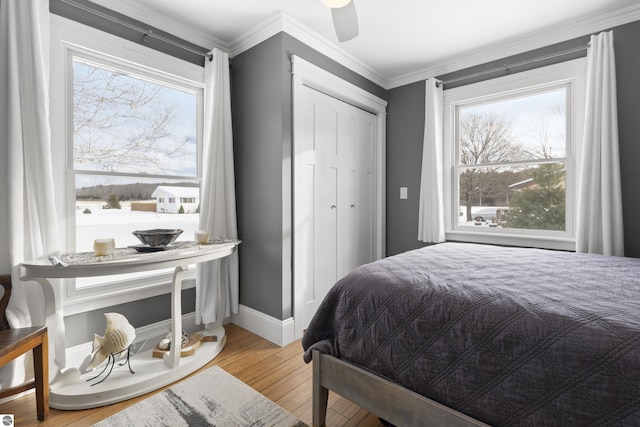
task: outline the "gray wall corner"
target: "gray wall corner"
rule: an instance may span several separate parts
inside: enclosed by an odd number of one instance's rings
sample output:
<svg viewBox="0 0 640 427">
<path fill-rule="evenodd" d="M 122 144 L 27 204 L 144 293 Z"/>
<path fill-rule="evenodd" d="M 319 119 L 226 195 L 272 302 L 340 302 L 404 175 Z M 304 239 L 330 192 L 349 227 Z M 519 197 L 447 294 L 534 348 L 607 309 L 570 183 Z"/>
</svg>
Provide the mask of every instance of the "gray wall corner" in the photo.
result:
<svg viewBox="0 0 640 427">
<path fill-rule="evenodd" d="M 417 241 L 418 231 L 418 217 L 420 182 L 424 128 L 425 102 L 425 81 L 421 81 L 389 90 L 387 122 L 386 181 L 386 255 L 393 255 L 424 246 L 422 242 Z M 400 199 L 400 187 L 407 187 L 407 199 Z"/>
</svg>

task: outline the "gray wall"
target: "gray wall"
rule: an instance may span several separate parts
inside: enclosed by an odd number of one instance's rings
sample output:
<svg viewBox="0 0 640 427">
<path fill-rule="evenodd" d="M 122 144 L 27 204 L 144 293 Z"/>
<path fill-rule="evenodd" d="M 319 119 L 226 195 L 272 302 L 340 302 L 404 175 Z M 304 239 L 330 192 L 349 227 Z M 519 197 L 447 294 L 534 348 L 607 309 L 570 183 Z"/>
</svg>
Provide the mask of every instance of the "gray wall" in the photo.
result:
<svg viewBox="0 0 640 427">
<path fill-rule="evenodd" d="M 423 137 L 424 132 L 425 96 L 426 86 L 424 80 L 390 90 L 387 120 L 386 184 L 386 255 L 393 255 L 425 245 L 417 240 L 418 232 L 417 224 L 418 216 Z M 408 199 L 399 199 L 400 187 L 408 187 Z"/>
<path fill-rule="evenodd" d="M 387 251 L 389 255 L 412 249 L 421 243 L 417 241 L 418 219 L 417 201 L 414 207 L 411 188 L 419 189 L 420 170 L 411 170 L 422 155 L 422 142 L 424 122 L 424 106 L 421 114 L 411 110 L 424 103 L 424 85 L 413 84 L 390 90 L 390 98 L 387 140 L 387 242 Z M 640 209 L 640 199 L 637 188 L 640 181 L 640 168 L 636 167 L 640 156 L 640 145 L 638 140 L 640 133 L 640 58 L 638 47 L 640 43 L 640 21 L 614 28 L 614 36 L 618 92 L 619 134 L 621 158 L 624 225 L 625 229 L 625 251 L 627 256 L 640 257 L 640 223 L 636 218 Z M 562 43 L 439 77 L 445 80 L 459 76 L 492 69 L 507 63 L 512 63 L 587 44 L 589 35 Z M 409 203 L 401 203 L 395 196 L 400 185 L 409 187 Z M 397 117 L 401 114 L 411 114 L 411 120 Z M 558 59 L 534 64 L 536 66 L 547 65 Z M 583 52 L 564 58 L 570 59 L 587 54 Z M 523 71 L 532 65 L 509 72 Z M 446 90 L 457 85 L 445 85 Z M 500 76 L 498 72 L 491 77 Z M 464 82 L 466 84 L 480 79 Z"/>
<path fill-rule="evenodd" d="M 282 66 L 281 61 L 282 33 L 233 58 L 231 73 L 231 94 L 232 102 L 238 231 L 242 244 L 238 247 L 240 271 L 240 303 L 279 319 L 284 318 L 282 303 L 283 295 L 282 190 L 283 132 L 284 128 Z"/>
<path fill-rule="evenodd" d="M 312 49 L 285 33 L 280 33 L 233 58 L 232 62 L 231 81 L 238 222 L 239 237 L 244 242 L 239 246 L 240 268 L 240 302 L 244 305 L 281 320 L 292 316 L 291 261 L 291 247 L 283 244 L 283 238 L 290 238 L 290 224 L 283 224 L 283 218 L 291 216 L 290 196 L 291 185 L 292 115 L 292 96 L 291 55 L 297 55 L 382 98 L 387 99 L 387 91 Z"/>
<path fill-rule="evenodd" d="M 640 222 L 638 218 L 640 211 L 640 169 L 638 165 L 640 159 L 640 21 L 614 28 L 614 43 L 616 59 L 616 75 L 617 83 L 619 136 L 621 161 L 625 248 L 626 256 L 640 257 Z"/>
</svg>

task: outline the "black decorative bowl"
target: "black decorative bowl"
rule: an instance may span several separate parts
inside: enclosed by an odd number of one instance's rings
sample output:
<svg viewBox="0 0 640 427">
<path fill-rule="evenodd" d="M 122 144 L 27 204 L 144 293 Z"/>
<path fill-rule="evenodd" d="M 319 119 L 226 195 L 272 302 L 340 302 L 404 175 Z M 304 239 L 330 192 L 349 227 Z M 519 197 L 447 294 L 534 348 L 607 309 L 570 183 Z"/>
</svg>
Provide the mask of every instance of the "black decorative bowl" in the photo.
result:
<svg viewBox="0 0 640 427">
<path fill-rule="evenodd" d="M 161 247 L 169 245 L 174 242 L 183 231 L 182 229 L 154 229 L 150 230 L 139 230 L 131 232 L 144 244 L 154 247 Z"/>
</svg>

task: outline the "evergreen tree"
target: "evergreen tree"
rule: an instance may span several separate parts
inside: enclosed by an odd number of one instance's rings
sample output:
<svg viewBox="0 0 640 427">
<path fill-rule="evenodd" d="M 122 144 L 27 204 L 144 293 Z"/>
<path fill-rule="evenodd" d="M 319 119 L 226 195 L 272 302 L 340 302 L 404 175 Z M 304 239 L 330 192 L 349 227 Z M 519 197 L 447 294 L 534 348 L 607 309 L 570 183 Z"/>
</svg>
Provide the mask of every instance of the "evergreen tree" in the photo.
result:
<svg viewBox="0 0 640 427">
<path fill-rule="evenodd" d="M 107 200 L 107 204 L 108 208 L 113 209 L 121 209 L 121 205 L 120 204 L 118 194 L 117 196 L 115 193 L 111 193 Z"/>
<path fill-rule="evenodd" d="M 509 205 L 509 213 L 505 227 L 527 229 L 556 230 L 565 230 L 565 209 L 566 205 L 565 184 L 565 175 L 564 164 L 544 164 L 531 170 L 532 184 L 526 188 L 511 193 Z"/>
</svg>

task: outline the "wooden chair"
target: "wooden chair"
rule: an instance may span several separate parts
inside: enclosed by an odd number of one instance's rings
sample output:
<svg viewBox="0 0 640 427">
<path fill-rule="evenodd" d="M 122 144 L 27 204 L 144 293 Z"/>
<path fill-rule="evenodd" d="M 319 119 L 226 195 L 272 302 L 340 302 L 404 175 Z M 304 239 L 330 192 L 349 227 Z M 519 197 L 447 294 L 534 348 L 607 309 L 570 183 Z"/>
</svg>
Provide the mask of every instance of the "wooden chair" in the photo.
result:
<svg viewBox="0 0 640 427">
<path fill-rule="evenodd" d="M 48 403 L 49 391 L 48 366 L 48 336 L 46 326 L 41 326 L 11 329 L 6 318 L 6 309 L 11 293 L 11 275 L 0 275 L 0 283 L 4 288 L 4 293 L 0 301 L 0 367 L 33 349 L 35 380 L 18 386 L 0 390 L 0 398 L 4 398 L 30 389 L 35 387 L 37 415 L 38 420 L 43 420 L 49 415 L 49 407 Z"/>
</svg>

